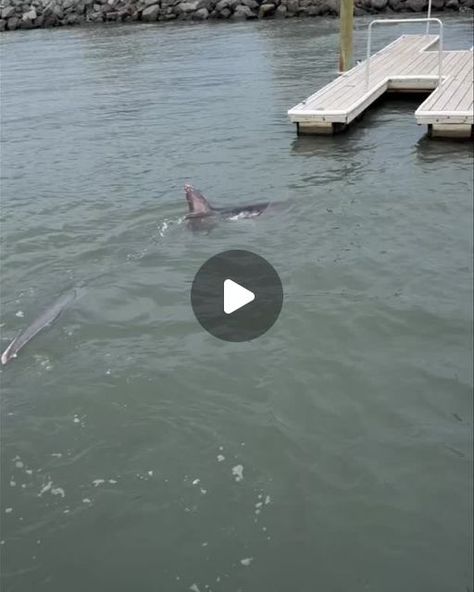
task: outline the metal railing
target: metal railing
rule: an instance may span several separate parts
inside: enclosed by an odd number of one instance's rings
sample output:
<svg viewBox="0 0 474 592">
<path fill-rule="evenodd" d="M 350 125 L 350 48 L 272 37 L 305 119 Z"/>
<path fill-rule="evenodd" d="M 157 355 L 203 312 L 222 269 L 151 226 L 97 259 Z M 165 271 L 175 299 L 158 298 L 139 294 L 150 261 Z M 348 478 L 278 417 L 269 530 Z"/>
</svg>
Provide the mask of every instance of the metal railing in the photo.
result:
<svg viewBox="0 0 474 592">
<path fill-rule="evenodd" d="M 430 23 L 437 23 L 439 27 L 438 54 L 439 61 L 438 68 L 438 84 L 441 84 L 442 76 L 442 62 L 443 40 L 443 24 L 440 19 L 428 16 L 427 18 L 399 19 L 375 19 L 369 23 L 368 32 L 366 64 L 366 92 L 369 88 L 370 68 L 370 61 L 372 37 L 372 27 L 376 24 L 389 24 L 412 23 L 426 23 L 427 25 L 426 34 L 428 34 Z M 431 0 L 428 7 L 428 15 L 431 15 Z"/>
</svg>

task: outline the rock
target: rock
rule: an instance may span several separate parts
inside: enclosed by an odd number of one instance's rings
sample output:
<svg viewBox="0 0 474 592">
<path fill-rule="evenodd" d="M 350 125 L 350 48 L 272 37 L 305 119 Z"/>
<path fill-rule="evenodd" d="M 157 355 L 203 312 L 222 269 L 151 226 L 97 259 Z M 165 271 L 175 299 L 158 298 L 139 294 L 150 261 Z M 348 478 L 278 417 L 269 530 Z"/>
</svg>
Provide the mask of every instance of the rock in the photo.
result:
<svg viewBox="0 0 474 592">
<path fill-rule="evenodd" d="M 12 31 L 17 29 L 20 23 L 20 19 L 18 17 L 14 16 L 15 17 L 10 17 L 7 22 L 7 26 L 8 30 Z"/>
<path fill-rule="evenodd" d="M 265 17 L 270 15 L 274 12 L 276 7 L 275 4 L 267 3 L 265 3 L 260 6 L 258 14 L 259 18 L 265 18 Z"/>
<path fill-rule="evenodd" d="M 3 32 L 6 28 L 6 20 L 2 19 L 0 19 L 0 32 Z"/>
<path fill-rule="evenodd" d="M 215 4 L 215 0 L 199 0 L 199 4 L 198 5 L 197 10 L 204 8 L 210 13 L 212 9 L 213 9 Z"/>
<path fill-rule="evenodd" d="M 247 19 L 256 18 L 256 14 L 252 11 L 250 7 L 243 5 L 238 5 L 235 9 L 235 10 L 232 16 L 233 19 L 240 19 L 245 20 Z"/>
<path fill-rule="evenodd" d="M 230 8 L 224 8 L 218 12 L 218 18 L 229 18 L 231 14 L 231 11 L 228 9 Z"/>
<path fill-rule="evenodd" d="M 296 14 L 298 11 L 299 6 L 298 4 L 298 0 L 287 0 L 287 12 L 290 14 Z"/>
<path fill-rule="evenodd" d="M 427 0 L 407 0 L 406 3 L 407 8 L 413 11 L 414 12 L 421 12 L 425 9 L 427 4 Z"/>
<path fill-rule="evenodd" d="M 144 0 L 145 7 L 152 6 L 150 5 L 158 4 L 159 2 L 159 0 Z M 110 3 L 110 0 L 109 1 Z"/>
<path fill-rule="evenodd" d="M 6 20 L 15 15 L 15 9 L 13 6 L 9 6 L 7 7 L 2 9 L 1 14 L 1 18 Z"/>
<path fill-rule="evenodd" d="M 148 7 L 143 10 L 142 15 L 142 20 L 147 22 L 156 21 L 158 18 L 158 14 L 159 16 L 160 9 L 158 5 L 154 4 L 154 5 Z"/>
<path fill-rule="evenodd" d="M 283 5 L 279 5 L 276 10 L 275 15 L 276 17 L 281 18 L 286 18 L 287 14 L 287 7 Z"/>
<path fill-rule="evenodd" d="M 388 0 L 371 0 L 370 4 L 373 9 L 377 11 L 381 11 L 385 9 L 388 3 Z"/>
<path fill-rule="evenodd" d="M 219 0 L 217 3 L 215 8 L 217 12 L 220 12 L 225 9 L 229 7 L 229 1 L 227 0 Z"/>
<path fill-rule="evenodd" d="M 66 10 L 72 8 L 75 4 L 75 0 L 64 0 L 62 4 L 63 9 Z"/>
<path fill-rule="evenodd" d="M 66 16 L 65 23 L 67 25 L 73 25 L 78 24 L 78 16 L 74 13 L 75 12 L 71 13 Z"/>
<path fill-rule="evenodd" d="M 192 0 L 194 1 L 185 2 L 181 2 L 178 6 L 178 12 L 185 13 L 183 14 L 188 14 L 193 12 L 197 10 L 199 4 L 199 0 Z"/>
<path fill-rule="evenodd" d="M 88 17 L 89 22 L 95 23 L 102 22 L 104 21 L 103 16 L 101 12 L 92 12 Z"/>
<path fill-rule="evenodd" d="M 21 20 L 21 27 L 24 28 L 31 28 L 33 27 L 33 23 L 37 16 L 36 10 L 32 7 L 31 9 L 23 14 Z"/>
<path fill-rule="evenodd" d="M 325 4 L 326 12 L 327 14 L 338 15 L 339 15 L 340 5 L 339 0 L 325 0 Z"/>
<path fill-rule="evenodd" d="M 199 8 L 194 14 L 193 12 L 192 18 L 195 20 L 207 20 L 209 16 L 209 11 L 205 8 Z"/>
<path fill-rule="evenodd" d="M 240 4 L 248 7 L 254 10 L 258 8 L 259 4 L 254 0 L 240 0 Z"/>
<path fill-rule="evenodd" d="M 446 3 L 446 8 L 451 9 L 457 9 L 459 8 L 459 4 L 458 0 L 448 0 L 447 5 Z"/>
</svg>

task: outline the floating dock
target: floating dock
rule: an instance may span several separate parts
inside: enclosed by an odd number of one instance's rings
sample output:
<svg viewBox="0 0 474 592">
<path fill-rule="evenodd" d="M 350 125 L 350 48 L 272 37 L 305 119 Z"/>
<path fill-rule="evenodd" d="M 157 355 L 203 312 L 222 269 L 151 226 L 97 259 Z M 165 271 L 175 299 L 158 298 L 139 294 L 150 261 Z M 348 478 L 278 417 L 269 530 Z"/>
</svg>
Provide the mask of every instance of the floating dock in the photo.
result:
<svg viewBox="0 0 474 592">
<path fill-rule="evenodd" d="M 369 27 L 368 58 L 288 111 L 289 119 L 296 124 L 299 134 L 331 134 L 344 129 L 387 91 L 406 92 L 426 92 L 431 93 L 415 112 L 416 123 L 428 126 L 429 135 L 451 137 L 472 137 L 474 124 L 473 89 L 474 55 L 473 50 L 445 51 L 442 47 L 442 23 L 437 19 L 404 19 L 408 22 L 436 21 L 441 27 L 440 35 L 403 35 L 374 55 L 370 55 L 370 36 L 372 24 L 388 22 L 384 20 L 373 21 Z"/>
</svg>

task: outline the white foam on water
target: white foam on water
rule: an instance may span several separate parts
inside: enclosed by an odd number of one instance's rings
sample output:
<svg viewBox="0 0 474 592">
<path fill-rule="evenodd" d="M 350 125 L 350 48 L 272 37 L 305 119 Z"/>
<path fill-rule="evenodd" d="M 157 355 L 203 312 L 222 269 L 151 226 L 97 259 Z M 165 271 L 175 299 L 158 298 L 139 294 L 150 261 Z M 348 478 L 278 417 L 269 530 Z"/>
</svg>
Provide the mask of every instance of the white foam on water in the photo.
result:
<svg viewBox="0 0 474 592">
<path fill-rule="evenodd" d="M 267 505 L 271 503 L 271 499 L 269 495 L 266 496 L 264 501 L 265 505 Z"/>
<path fill-rule="evenodd" d="M 5 508 L 5 513 L 7 513 L 7 514 L 12 512 L 13 510 L 13 508 L 11 507 L 7 507 L 9 508 Z"/>
<path fill-rule="evenodd" d="M 16 485 L 16 482 L 13 480 L 10 481 L 10 486 L 13 487 L 17 486 Z"/>
<path fill-rule="evenodd" d="M 219 462 L 223 462 L 225 460 L 225 456 L 221 454 L 217 455 L 217 461 Z"/>
<path fill-rule="evenodd" d="M 232 474 L 235 478 L 235 481 L 238 482 L 242 480 L 243 480 L 243 465 L 237 465 L 232 468 Z"/>
<path fill-rule="evenodd" d="M 263 506 L 263 502 L 257 502 L 255 505 L 256 508 L 261 508 Z"/>
<path fill-rule="evenodd" d="M 58 458 L 61 458 L 62 457 L 62 453 L 58 452 L 59 453 L 54 452 L 56 453 L 51 453 L 51 456 Z"/>
<path fill-rule="evenodd" d="M 202 488 L 200 490 L 201 494 L 205 495 L 207 492 L 207 490 Z"/>
<path fill-rule="evenodd" d="M 80 423 L 80 420 L 78 416 L 76 415 L 74 415 L 73 422 L 76 423 Z"/>
<path fill-rule="evenodd" d="M 33 471 L 30 469 L 25 469 L 25 473 L 29 475 L 32 475 Z"/>
<path fill-rule="evenodd" d="M 82 501 L 83 503 L 88 504 L 92 503 L 91 500 L 92 499 L 87 498 L 83 498 Z"/>
<path fill-rule="evenodd" d="M 24 467 L 24 463 L 20 460 L 19 460 L 15 462 L 15 466 L 18 468 L 22 468 Z"/>
<path fill-rule="evenodd" d="M 23 318 L 24 316 L 24 312 L 20 310 L 18 311 L 17 311 L 15 316 L 20 317 L 18 318 Z"/>
<path fill-rule="evenodd" d="M 200 592 L 200 590 L 197 584 L 193 583 L 189 588 L 190 591 L 193 592 Z"/>
<path fill-rule="evenodd" d="M 65 493 L 64 489 L 60 487 L 56 487 L 51 489 L 51 494 L 54 495 L 59 495 L 63 498 L 65 497 Z"/>
<path fill-rule="evenodd" d="M 149 470 L 148 473 L 149 476 L 153 476 L 153 470 Z"/>
<path fill-rule="evenodd" d="M 112 484 L 116 484 L 117 482 L 118 481 L 114 479 L 110 479 L 109 478 L 108 483 Z"/>
<path fill-rule="evenodd" d="M 43 494 L 44 493 L 52 489 L 53 483 L 54 482 L 50 481 L 45 485 L 44 485 L 38 494 L 38 497 L 42 496 Z"/>
<path fill-rule="evenodd" d="M 168 222 L 165 220 L 161 225 L 161 226 L 159 229 L 159 236 L 163 238 L 169 226 Z"/>
<path fill-rule="evenodd" d="M 201 547 L 206 547 L 208 546 L 208 542 L 203 542 L 201 545 Z"/>
<path fill-rule="evenodd" d="M 95 479 L 97 480 L 93 480 L 92 483 L 94 487 L 97 487 L 105 483 L 105 480 L 103 479 Z"/>
<path fill-rule="evenodd" d="M 198 485 L 200 483 L 200 479 L 198 477 L 196 480 L 195 478 L 192 482 L 192 485 Z"/>
<path fill-rule="evenodd" d="M 253 560 L 255 558 L 251 557 L 246 558 L 242 559 L 241 558 L 240 563 L 244 566 L 249 566 Z"/>
</svg>

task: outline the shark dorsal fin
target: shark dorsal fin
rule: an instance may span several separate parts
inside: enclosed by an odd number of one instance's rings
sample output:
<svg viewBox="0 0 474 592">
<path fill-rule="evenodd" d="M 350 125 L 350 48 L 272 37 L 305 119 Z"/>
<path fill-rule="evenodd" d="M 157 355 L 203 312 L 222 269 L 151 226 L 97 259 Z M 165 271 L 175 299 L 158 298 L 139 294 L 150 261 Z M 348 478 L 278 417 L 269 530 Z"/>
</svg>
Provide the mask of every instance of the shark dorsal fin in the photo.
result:
<svg viewBox="0 0 474 592">
<path fill-rule="evenodd" d="M 196 189 L 190 184 L 185 184 L 184 188 L 187 202 L 189 207 L 189 213 L 193 215 L 203 215 L 207 214 L 212 211 L 212 207 L 207 200 L 200 191 Z"/>
</svg>

